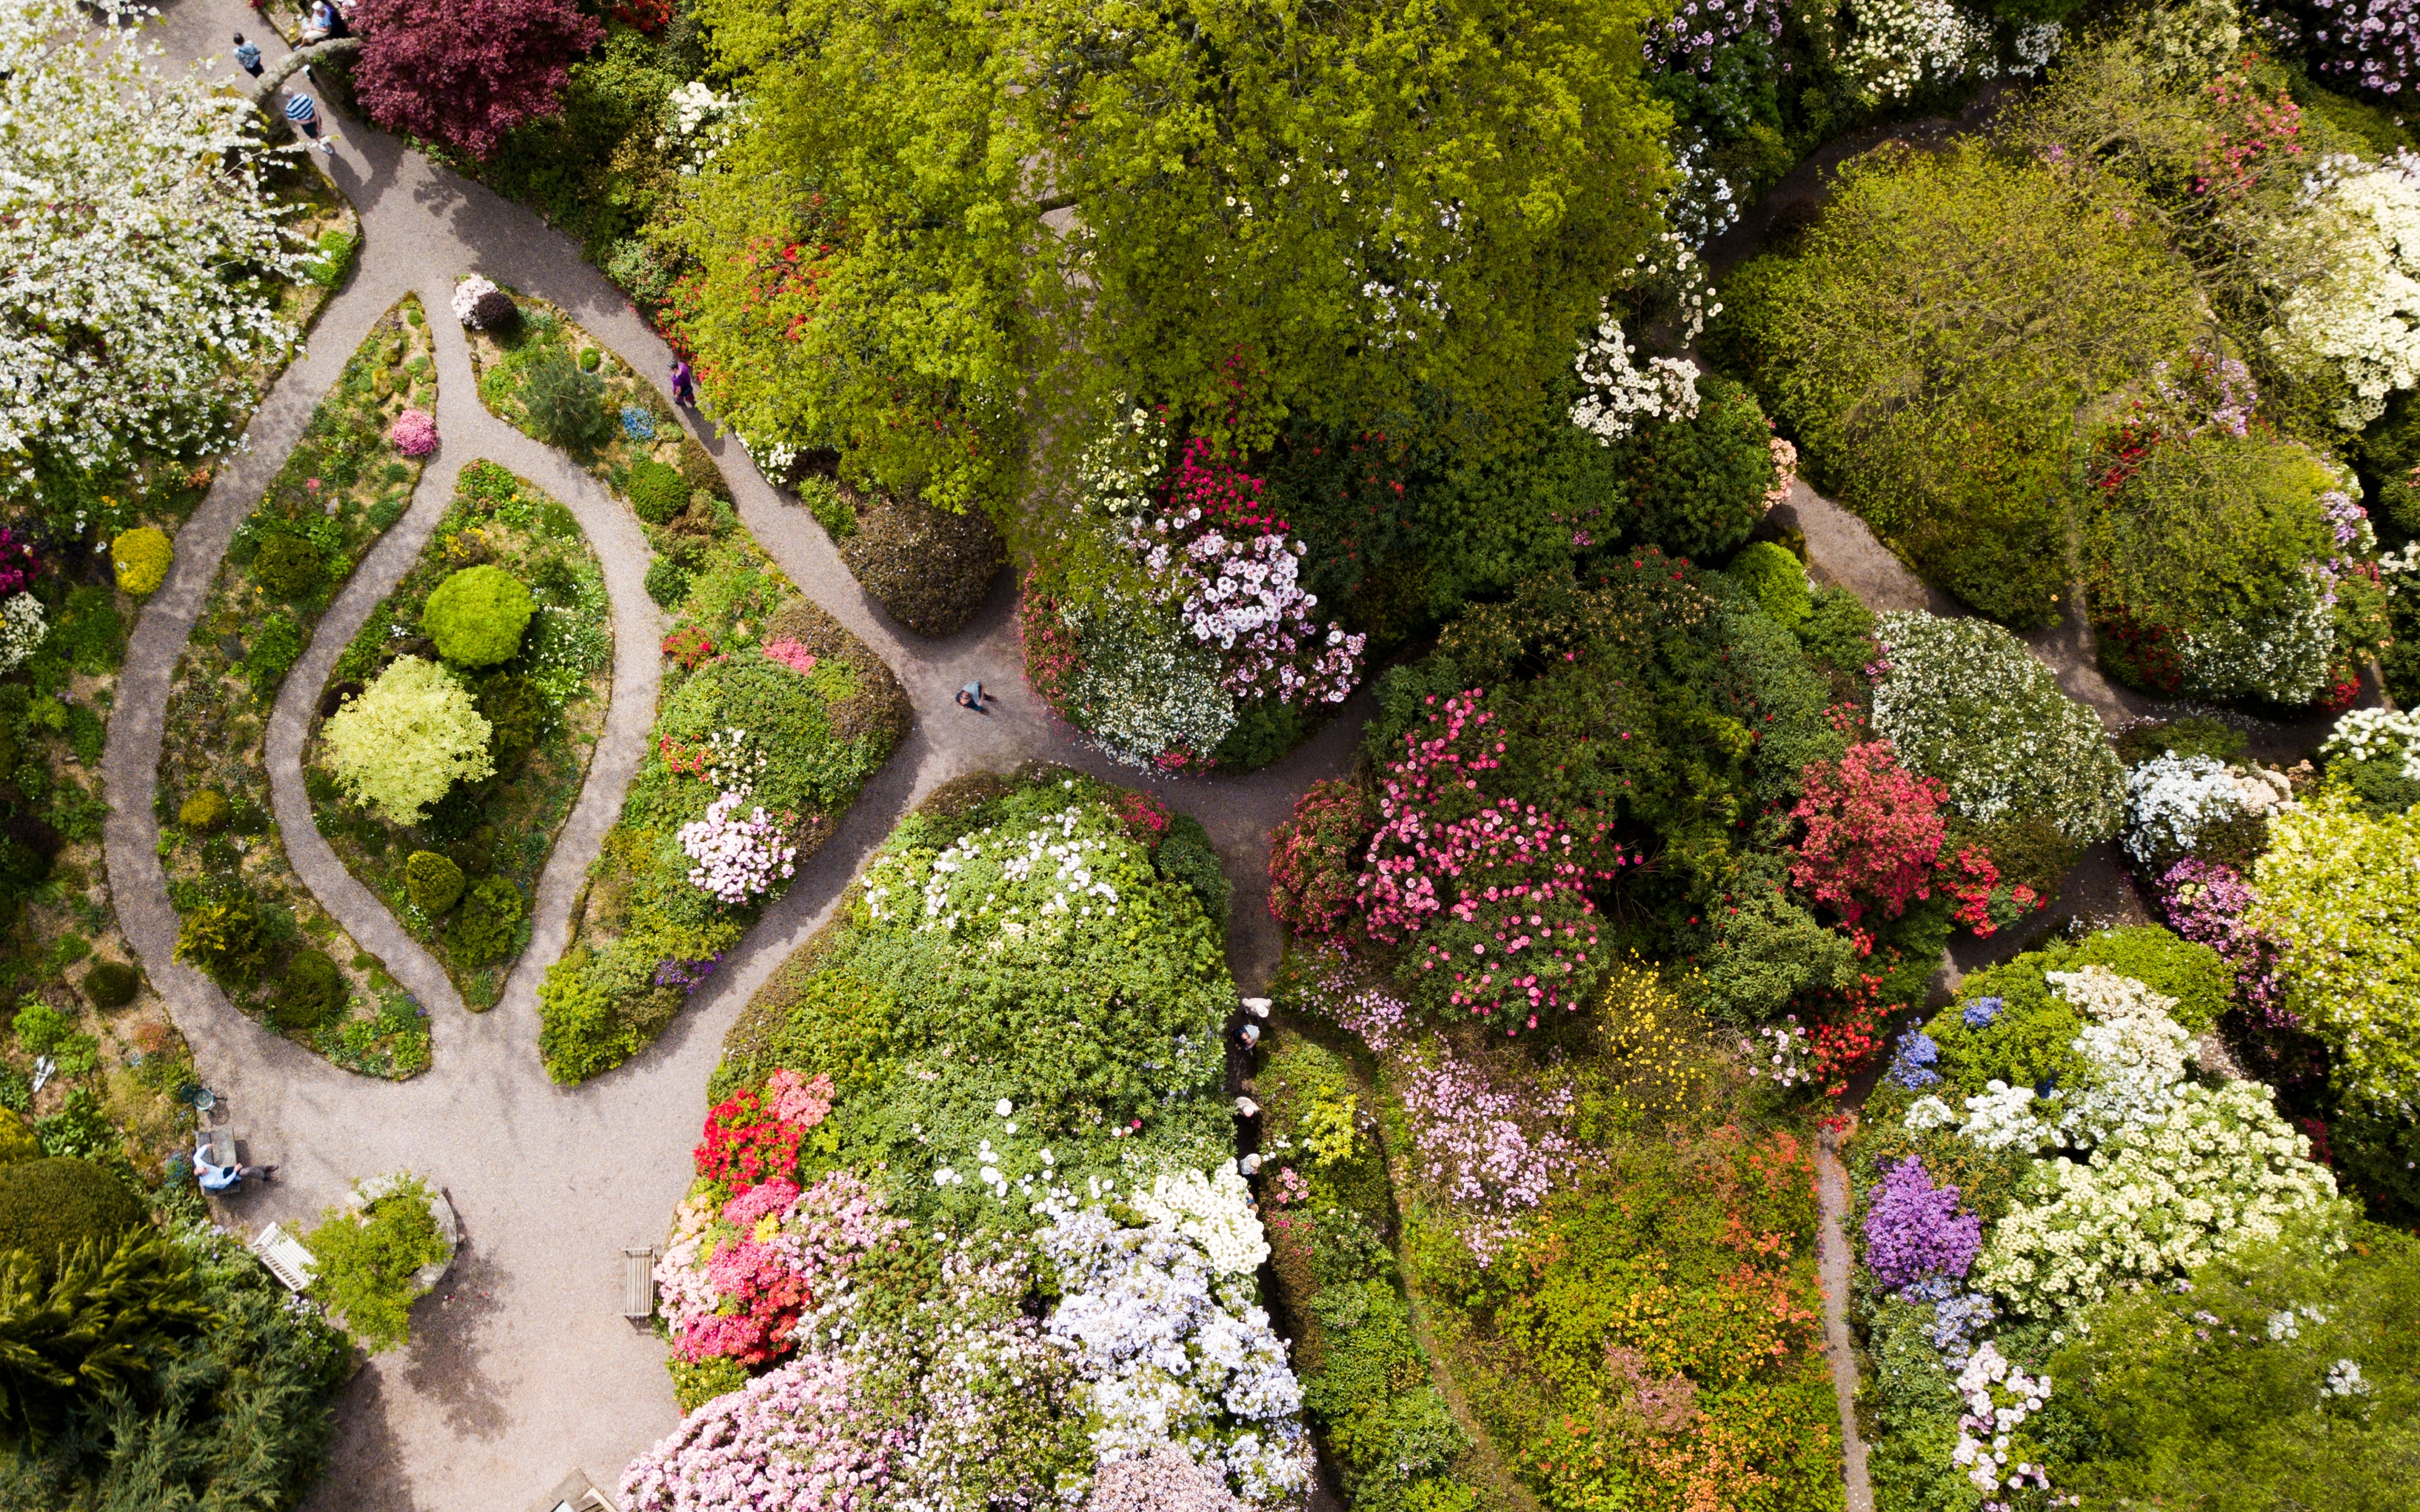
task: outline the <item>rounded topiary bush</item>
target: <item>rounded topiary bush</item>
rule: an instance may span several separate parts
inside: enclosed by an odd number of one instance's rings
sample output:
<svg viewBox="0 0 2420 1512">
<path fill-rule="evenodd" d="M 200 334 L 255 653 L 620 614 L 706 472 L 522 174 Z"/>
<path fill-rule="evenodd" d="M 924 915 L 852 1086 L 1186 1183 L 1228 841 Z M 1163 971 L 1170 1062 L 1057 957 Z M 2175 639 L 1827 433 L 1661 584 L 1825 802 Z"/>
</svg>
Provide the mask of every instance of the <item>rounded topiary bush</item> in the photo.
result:
<svg viewBox="0 0 2420 1512">
<path fill-rule="evenodd" d="M 281 1029 L 303 1033 L 326 1024 L 344 1006 L 349 992 L 342 973 L 331 957 L 316 949 L 304 949 L 290 960 L 271 1005 L 271 1018 Z"/>
<path fill-rule="evenodd" d="M 485 563 L 448 576 L 429 595 L 423 609 L 422 625 L 447 661 L 467 666 L 486 666 L 507 660 L 517 653 L 536 606 L 527 588 L 501 567 Z"/>
<path fill-rule="evenodd" d="M 418 851 L 411 854 L 405 864 L 407 887 L 414 906 L 431 916 L 442 915 L 461 898 L 466 880 L 461 869 L 445 856 L 430 851 Z"/>
<path fill-rule="evenodd" d="M 284 600 L 302 597 L 319 585 L 325 566 L 319 547 L 304 537 L 281 532 L 270 534 L 257 548 L 252 566 L 253 580 L 271 597 Z"/>
<path fill-rule="evenodd" d="M 1794 631 L 1804 624 L 1811 608 L 1812 596 L 1803 565 L 1792 552 L 1776 543 L 1760 541 L 1744 546 L 1723 571 L 1748 590 L 1774 619 Z"/>
<path fill-rule="evenodd" d="M 893 618 L 921 635 L 939 637 L 956 633 L 973 618 L 1007 557 L 1004 544 L 989 518 L 978 510 L 952 514 L 911 498 L 863 501 L 858 512 L 859 532 L 837 544 L 841 557 L 860 582 Z"/>
<path fill-rule="evenodd" d="M 112 556 L 117 586 L 132 594 L 143 597 L 156 591 L 163 580 L 175 555 L 169 536 L 156 528 L 146 526 L 123 532 L 112 542 Z"/>
<path fill-rule="evenodd" d="M 499 288 L 490 287 L 478 295 L 472 304 L 473 321 L 476 328 L 492 334 L 509 333 L 520 326 L 521 317 L 520 309 L 509 294 Z"/>
<path fill-rule="evenodd" d="M 652 459 L 642 459 L 631 468 L 626 487 L 635 512 L 647 523 L 662 525 L 680 513 L 688 506 L 690 490 L 678 470 Z"/>
<path fill-rule="evenodd" d="M 0 1250 L 29 1251 L 48 1271 L 54 1271 L 61 1256 L 85 1240 L 104 1240 L 147 1221 L 144 1205 L 121 1180 L 105 1167 L 90 1161 L 62 1157 L 31 1160 L 0 1168 Z"/>
<path fill-rule="evenodd" d="M 178 810 L 179 825 L 194 834 L 208 836 L 225 827 L 232 816 L 231 805 L 225 796 L 215 789 L 203 789 L 188 797 Z"/>
<path fill-rule="evenodd" d="M 525 906 L 521 891 L 507 878 L 489 875 L 473 887 L 447 934 L 446 945 L 458 966 L 483 965 L 502 957 L 510 946 Z"/>
<path fill-rule="evenodd" d="M 42 1158 L 43 1152 L 39 1139 L 34 1131 L 21 1116 L 0 1112 L 0 1166 L 14 1165 Z"/>
<path fill-rule="evenodd" d="M 644 579 L 644 588 L 651 599 L 667 609 L 674 609 L 685 599 L 690 590 L 691 575 L 678 563 L 665 558 L 659 558 L 650 565 Z"/>
<path fill-rule="evenodd" d="M 679 471 L 685 485 L 692 491 L 704 491 L 727 501 L 732 497 L 729 486 L 710 455 L 695 438 L 685 433 L 680 438 Z"/>
<path fill-rule="evenodd" d="M 86 971 L 82 983 L 85 994 L 96 1008 L 105 1010 L 120 1008 L 133 1001 L 139 987 L 139 976 L 129 964 L 104 960 L 97 963 Z"/>
</svg>

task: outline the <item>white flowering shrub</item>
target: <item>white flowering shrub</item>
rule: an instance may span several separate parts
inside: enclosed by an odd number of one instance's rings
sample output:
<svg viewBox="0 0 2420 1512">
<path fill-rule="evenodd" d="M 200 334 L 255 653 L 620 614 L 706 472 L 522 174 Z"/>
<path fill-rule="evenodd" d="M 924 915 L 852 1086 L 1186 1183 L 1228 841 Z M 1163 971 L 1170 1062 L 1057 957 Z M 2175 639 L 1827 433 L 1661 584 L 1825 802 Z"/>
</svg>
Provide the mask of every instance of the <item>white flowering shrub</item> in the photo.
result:
<svg viewBox="0 0 2420 1512">
<path fill-rule="evenodd" d="M 451 301 L 452 312 L 458 322 L 466 328 L 477 329 L 475 306 L 483 296 L 497 291 L 498 285 L 481 275 L 468 274 L 458 280 Z"/>
<path fill-rule="evenodd" d="M 1872 721 L 1876 732 L 1894 743 L 1907 770 L 1944 781 L 1951 808 L 1978 824 L 2038 816 L 2076 844 L 2092 843 L 2117 833 L 2123 811 L 2123 771 L 2095 714 L 2067 697 L 2049 670 L 2008 629 L 1980 619 L 1947 619 L 1921 612 L 1893 611 L 1881 615 L 1878 632 L 1885 653 L 1874 692 Z"/>
<path fill-rule="evenodd" d="M 2420 381 L 2420 159 L 2405 149 L 2384 163 L 2369 164 L 2345 156 L 2323 161 L 2306 182 L 2304 197 L 2313 213 L 2297 231 L 2328 248 L 2322 277 L 2304 281 L 2285 295 L 2273 342 L 2335 367 L 2351 392 L 2334 418 L 2348 430 L 2358 430 L 2383 412 L 2388 395 Z"/>
<path fill-rule="evenodd" d="M 682 173 L 696 174 L 731 138 L 739 124 L 742 102 L 737 97 L 719 94 L 702 81 L 692 81 L 673 91 L 665 104 L 667 131 L 658 137 L 657 147 L 673 154 Z"/>
<path fill-rule="evenodd" d="M 2057 1126 L 2071 1147 L 2096 1148 L 2132 1127 L 2148 1126 L 2164 1118 L 2176 1107 L 2186 1077 L 2192 1037 L 2172 1016 L 2177 1001 L 2101 965 L 2088 965 L 2078 971 L 2048 973 L 2053 991 L 2083 1011 L 2088 1023 L 2071 1047 L 2086 1058 L 2089 1070 L 2084 1086 L 2071 1098 L 2056 1088 Z"/>
<path fill-rule="evenodd" d="M 1966 77 L 1989 78 L 1995 72 L 1993 39 L 1990 23 L 1948 0 L 1851 0 L 1849 10 L 1856 30 L 1841 60 L 1845 71 L 1861 81 L 1862 92 L 1869 104 L 1896 101 L 1926 85 L 1952 83 Z"/>
<path fill-rule="evenodd" d="M 2002 1489 L 2013 1492 L 2029 1487 L 2040 1492 L 2050 1489 L 2044 1465 L 2020 1457 L 2011 1461 L 2016 1437 L 2028 1418 L 2041 1411 L 2051 1393 L 2052 1381 L 2045 1377 L 2030 1377 L 2005 1360 L 1994 1342 L 1987 1340 L 1973 1351 L 1956 1379 L 1956 1389 L 1965 1408 L 1960 1421 L 1960 1439 L 1952 1453 L 1952 1462 L 1963 1470 L 1978 1491 L 1996 1502 Z"/>
<path fill-rule="evenodd" d="M 2285 603 L 2266 612 L 2202 625 L 2179 635 L 2175 647 L 2183 671 L 2183 690 L 2195 697 L 2222 701 L 2254 696 L 2288 705 L 2308 702 L 2320 693 L 2336 649 L 2333 596 L 2322 585 L 2317 567 L 2310 567 L 2286 583 Z"/>
<path fill-rule="evenodd" d="M 1215 650 L 1172 633 L 1151 633 L 1147 616 L 1096 616 L 1084 637 L 1086 658 L 1071 687 L 1087 728 L 1100 738 L 1105 752 L 1123 764 L 1147 768 L 1171 753 L 1213 751 L 1240 717 L 1238 699 L 1226 687 L 1223 670 Z"/>
<path fill-rule="evenodd" d="M 12 671 L 26 662 L 39 648 L 47 633 L 46 615 L 39 600 L 31 593 L 20 591 L 0 604 L 0 672 Z"/>
<path fill-rule="evenodd" d="M 123 463 L 130 451 L 157 455 L 231 446 L 239 370 L 288 350 L 296 332 L 276 316 L 276 278 L 301 280 L 303 250 L 262 179 L 268 155 L 254 110 L 198 73 L 165 79 L 149 62 L 162 51 L 135 29 L 98 29 L 70 0 L 0 0 L 0 119 L 8 122 L 0 201 L 0 464 L 27 483 L 39 459 L 92 471 Z M 225 276 L 249 267 L 270 277 Z"/>
<path fill-rule="evenodd" d="M 2020 1201 L 2001 1219 L 1978 1260 L 1978 1274 L 1985 1286 L 2021 1314 L 2058 1318 L 2098 1301 L 2114 1287 L 2164 1280 L 2246 1242 L 2276 1238 L 2285 1217 L 2336 1199 L 2334 1177 L 2308 1158 L 2308 1141 L 2284 1124 L 2259 1082 L 2229 1082 L 2217 1091 L 2191 1083 L 2180 1088 L 2172 1110 L 2155 1121 L 2128 1126 L 2080 1161 L 2061 1154 L 2035 1166 Z"/>
<path fill-rule="evenodd" d="M 1630 435 L 1641 420 L 1692 419 L 1698 412 L 1697 368 L 1683 360 L 1654 357 L 1643 368 L 1634 363 L 1635 350 L 1625 337 L 1618 320 L 1608 314 L 1601 323 L 1595 338 L 1584 346 L 1574 365 L 1586 389 L 1570 412 L 1572 423 L 1606 445 Z"/>
<path fill-rule="evenodd" d="M 1251 1194 L 1233 1160 L 1208 1173 L 1191 1169 L 1158 1174 L 1148 1191 L 1138 1191 L 1127 1198 L 1128 1206 L 1201 1244 L 1220 1275 L 1250 1275 L 1271 1253 Z"/>
<path fill-rule="evenodd" d="M 1171 1443 L 1195 1462 L 1220 1472 L 1243 1501 L 1259 1507 L 1283 1503 L 1308 1490 L 1312 1458 L 1300 1414 L 1300 1390 L 1282 1342 L 1255 1301 L 1249 1275 L 1223 1276 L 1202 1247 L 1165 1226 L 1122 1228 L 1097 1207 L 1063 1215 L 1036 1238 L 1058 1270 L 1064 1296 L 1046 1325 L 1047 1335 L 1073 1350 L 1092 1443 L 1103 1461 L 1140 1458 Z"/>
<path fill-rule="evenodd" d="M 2127 777 L 2125 850 L 2138 864 L 2149 867 L 2164 864 L 2194 850 L 2205 829 L 2226 823 L 2244 812 L 2240 784 L 2225 764 L 2206 755 L 2183 756 L 2165 753 L 2134 768 Z"/>
<path fill-rule="evenodd" d="M 2355 763 L 2399 762 L 2402 777 L 2420 781 L 2420 712 L 2374 709 L 2350 710 L 2340 717 L 2319 749 L 2323 758 Z"/>
<path fill-rule="evenodd" d="M 742 905 L 770 891 L 778 880 L 793 876 L 797 851 L 762 806 L 754 806 L 744 819 L 737 813 L 747 795 L 740 791 L 721 792 L 702 819 L 683 825 L 677 832 L 678 843 L 695 865 L 688 874 L 690 884 L 726 904 Z"/>
</svg>

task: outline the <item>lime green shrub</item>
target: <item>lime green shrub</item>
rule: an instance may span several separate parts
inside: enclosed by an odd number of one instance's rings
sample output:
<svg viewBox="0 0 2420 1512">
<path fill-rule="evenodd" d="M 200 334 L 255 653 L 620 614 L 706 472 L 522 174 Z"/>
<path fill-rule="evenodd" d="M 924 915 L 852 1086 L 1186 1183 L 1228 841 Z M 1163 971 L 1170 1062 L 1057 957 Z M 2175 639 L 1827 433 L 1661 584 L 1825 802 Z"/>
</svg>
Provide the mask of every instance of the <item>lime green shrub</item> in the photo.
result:
<svg viewBox="0 0 2420 1512">
<path fill-rule="evenodd" d="M 453 574 L 430 592 L 423 611 L 423 625 L 447 662 L 478 668 L 504 661 L 516 655 L 536 606 L 528 589 L 500 566 L 483 563 Z"/>
<path fill-rule="evenodd" d="M 13 1165 L 43 1158 L 43 1151 L 36 1133 L 22 1116 L 12 1113 L 0 1114 L 0 1166 Z"/>
<path fill-rule="evenodd" d="M 1785 548 L 1771 542 L 1758 541 L 1742 548 L 1723 570 L 1753 594 L 1767 613 L 1786 627 L 1799 631 L 1806 624 L 1813 602 L 1804 565 Z"/>
<path fill-rule="evenodd" d="M 168 536 L 157 528 L 146 526 L 123 532 L 112 543 L 112 560 L 118 587 L 136 597 L 147 596 L 160 587 L 173 561 L 173 547 Z"/>
<path fill-rule="evenodd" d="M 216 832 L 228 823 L 232 814 L 231 807 L 225 796 L 217 790 L 206 788 L 189 796 L 179 808 L 178 820 L 181 826 L 194 834 L 206 836 Z"/>
<path fill-rule="evenodd" d="M 361 1213 L 341 1207 L 324 1210 L 321 1223 L 302 1238 L 318 1264 L 308 1294 L 343 1319 L 345 1328 L 369 1353 L 376 1354 L 410 1342 L 410 1305 L 420 1294 L 414 1276 L 421 1268 L 447 1257 L 449 1250 L 430 1208 L 431 1193 L 418 1179 L 406 1179 Z"/>
<path fill-rule="evenodd" d="M 225 985 L 248 986 L 267 964 L 267 948 L 257 913 L 249 902 L 238 899 L 209 903 L 183 916 L 175 950 L 175 959 L 187 963 Z"/>
<path fill-rule="evenodd" d="M 489 748 L 491 727 L 477 712 L 468 692 L 445 669 L 412 656 L 394 661 L 368 687 L 328 720 L 323 732 L 331 772 L 354 801 L 378 808 L 396 824 L 416 823 L 425 809 L 442 799 L 457 780 L 480 781 L 493 773 Z"/>
<path fill-rule="evenodd" d="M 464 892 L 465 879 L 462 870 L 451 859 L 435 852 L 416 850 L 406 861 L 407 887 L 413 905 L 429 916 L 441 915 L 455 905 Z"/>
</svg>

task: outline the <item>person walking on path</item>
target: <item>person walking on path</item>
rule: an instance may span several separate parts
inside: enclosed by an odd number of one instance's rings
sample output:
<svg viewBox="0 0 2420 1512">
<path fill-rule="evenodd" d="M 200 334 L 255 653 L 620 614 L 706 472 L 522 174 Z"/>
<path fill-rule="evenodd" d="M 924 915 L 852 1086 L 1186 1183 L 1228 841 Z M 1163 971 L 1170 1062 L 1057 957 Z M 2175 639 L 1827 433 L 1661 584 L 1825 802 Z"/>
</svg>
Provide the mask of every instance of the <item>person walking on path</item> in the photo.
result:
<svg viewBox="0 0 2420 1512">
<path fill-rule="evenodd" d="M 985 713 L 984 686 L 979 679 L 964 685 L 956 696 L 957 704 L 978 713 Z"/>
<path fill-rule="evenodd" d="M 685 359 L 675 361 L 671 374 L 674 398 L 677 404 L 694 408 L 696 401 L 693 374 L 690 364 Z"/>
<path fill-rule="evenodd" d="M 240 32 L 234 34 L 234 56 L 239 65 L 251 76 L 257 78 L 263 74 L 262 54 L 258 46 L 246 40 Z"/>
<path fill-rule="evenodd" d="M 288 92 L 284 107 L 284 113 L 291 124 L 308 137 L 324 153 L 333 155 L 333 142 L 320 140 L 316 108 L 309 96 L 298 93 Z"/>
</svg>

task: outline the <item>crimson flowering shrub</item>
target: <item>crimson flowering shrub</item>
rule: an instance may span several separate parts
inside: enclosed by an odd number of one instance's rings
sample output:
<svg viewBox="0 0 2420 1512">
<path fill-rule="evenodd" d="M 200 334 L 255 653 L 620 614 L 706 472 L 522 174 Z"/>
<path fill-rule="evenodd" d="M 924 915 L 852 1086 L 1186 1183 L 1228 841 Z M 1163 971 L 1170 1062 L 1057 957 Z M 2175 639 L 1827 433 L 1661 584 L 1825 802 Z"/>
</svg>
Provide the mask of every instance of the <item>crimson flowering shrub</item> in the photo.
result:
<svg viewBox="0 0 2420 1512">
<path fill-rule="evenodd" d="M 1947 825 L 1941 810 L 1947 788 L 1937 779 L 1915 777 L 1899 765 L 1895 748 L 1885 739 L 1852 746 L 1837 764 L 1819 760 L 1804 769 L 1804 795 L 1792 814 L 1807 826 L 1790 867 L 1792 882 L 1854 924 L 1870 904 L 1878 904 L 1886 918 L 1899 918 L 1910 901 L 1929 898 Z"/>
<path fill-rule="evenodd" d="M 26 590 L 41 570 L 41 563 L 33 546 L 17 538 L 13 531 L 7 527 L 0 527 L 0 597 Z"/>
<path fill-rule="evenodd" d="M 711 640 L 702 628 L 690 625 L 677 626 L 664 638 L 660 647 L 662 656 L 674 660 L 686 671 L 694 671 L 715 656 L 715 648 Z"/>
<path fill-rule="evenodd" d="M 1362 849 L 1379 821 L 1376 802 L 1365 789 L 1348 780 L 1321 780 L 1296 799 L 1291 818 L 1272 832 L 1267 872 L 1270 884 L 1268 905 L 1271 915 L 1301 935 L 1334 934 L 1352 918 L 1357 887 L 1355 874 Z"/>
<path fill-rule="evenodd" d="M 708 1114 L 703 1138 L 692 1153 L 698 1174 L 739 1194 L 764 1181 L 796 1178 L 799 1148 L 805 1132 L 804 1124 L 783 1119 L 757 1090 L 747 1088 L 715 1105 Z"/>
<path fill-rule="evenodd" d="M 1150 795 L 1134 790 L 1120 790 L 1111 804 L 1116 820 L 1129 837 L 1147 847 L 1156 849 L 1165 835 L 1173 816 L 1167 806 Z"/>
<path fill-rule="evenodd" d="M 1215 531 L 1231 533 L 1283 535 L 1290 527 L 1272 512 L 1264 498 L 1266 481 L 1243 471 L 1233 457 L 1218 454 L 1206 440 L 1197 437 L 1187 441 L 1170 482 L 1168 501 L 1171 516 L 1198 510 L 1200 520 Z"/>
<path fill-rule="evenodd" d="M 1411 995 L 1424 1007 L 1503 1021 L 1507 1034 L 1536 1026 L 1540 1011 L 1575 1008 L 1604 969 L 1597 909 L 1586 891 L 1635 859 L 1613 836 L 1614 815 L 1579 807 L 1561 818 L 1531 802 L 1487 793 L 1508 749 L 1507 733 L 1479 688 L 1450 696 L 1404 736 L 1404 751 L 1380 779 L 1379 821 L 1357 887 L 1363 926 L 1372 938 L 1403 946 L 1419 969 L 1411 978 Z"/>
</svg>

